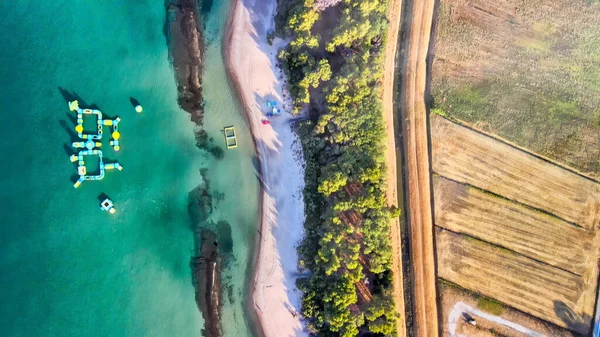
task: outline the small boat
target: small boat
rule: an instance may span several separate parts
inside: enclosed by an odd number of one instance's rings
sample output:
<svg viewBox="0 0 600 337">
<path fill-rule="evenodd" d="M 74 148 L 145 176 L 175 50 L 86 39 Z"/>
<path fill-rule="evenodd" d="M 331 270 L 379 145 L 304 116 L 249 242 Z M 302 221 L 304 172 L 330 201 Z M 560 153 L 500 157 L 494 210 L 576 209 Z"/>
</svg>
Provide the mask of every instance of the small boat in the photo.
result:
<svg viewBox="0 0 600 337">
<path fill-rule="evenodd" d="M 113 205 L 113 203 L 110 199 L 106 198 L 105 200 L 101 202 L 101 208 L 103 211 L 107 211 L 112 214 L 113 214 L 117 211 L 116 210 Z"/>
<path fill-rule="evenodd" d="M 264 125 L 269 125 L 270 123 L 270 121 L 268 120 L 263 120 L 260 122 Z"/>
</svg>

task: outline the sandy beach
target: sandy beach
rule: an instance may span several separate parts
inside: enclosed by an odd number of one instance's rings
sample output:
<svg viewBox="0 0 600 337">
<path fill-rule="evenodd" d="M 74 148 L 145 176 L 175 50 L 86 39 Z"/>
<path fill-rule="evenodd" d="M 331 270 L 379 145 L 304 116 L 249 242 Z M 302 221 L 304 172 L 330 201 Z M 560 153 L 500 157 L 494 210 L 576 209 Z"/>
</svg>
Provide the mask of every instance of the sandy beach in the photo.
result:
<svg viewBox="0 0 600 337">
<path fill-rule="evenodd" d="M 304 206 L 302 195 L 304 184 L 303 160 L 300 141 L 290 127 L 290 121 L 297 116 L 289 115 L 289 95 L 284 96 L 284 75 L 277 67 L 276 58 L 278 50 L 284 42 L 275 39 L 272 46 L 267 43 L 267 32 L 272 29 L 276 3 L 274 0 L 234 0 L 226 34 L 224 54 L 232 84 L 236 89 L 246 113 L 255 140 L 260 167 L 261 193 L 262 203 L 259 245 L 254 277 L 254 286 L 250 297 L 264 336 L 269 337 L 307 336 L 299 316 L 301 295 L 295 285 L 298 274 L 298 261 L 296 248 L 303 236 Z M 263 125 L 261 121 L 266 120 L 266 101 L 275 101 L 282 111 L 281 115 L 270 119 L 270 125 Z"/>
</svg>

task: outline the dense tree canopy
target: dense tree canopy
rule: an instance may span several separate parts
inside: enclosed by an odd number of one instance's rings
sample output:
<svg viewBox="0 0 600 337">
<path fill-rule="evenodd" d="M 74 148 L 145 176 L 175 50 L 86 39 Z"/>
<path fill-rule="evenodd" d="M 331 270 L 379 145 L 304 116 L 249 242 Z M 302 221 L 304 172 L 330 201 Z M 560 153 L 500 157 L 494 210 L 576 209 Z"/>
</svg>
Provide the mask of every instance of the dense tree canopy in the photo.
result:
<svg viewBox="0 0 600 337">
<path fill-rule="evenodd" d="M 386 0 L 348 0 L 334 1 L 297 0 L 286 3 L 278 17 L 286 17 L 280 33 L 292 39 L 289 47 L 278 54 L 285 66 L 295 111 L 308 108 L 317 112 L 312 120 L 299 126 L 306 162 L 306 177 L 305 199 L 306 207 L 305 238 L 299 249 L 301 264 L 310 272 L 308 277 L 299 280 L 299 287 L 304 293 L 302 309 L 314 334 L 320 336 L 356 336 L 359 332 L 369 331 L 381 336 L 394 335 L 397 315 L 391 293 L 391 271 L 390 218 L 399 216 L 398 210 L 387 208 L 385 189 L 385 146 L 380 83 L 383 75 L 383 56 L 380 51 L 387 24 L 386 15 L 388 4 Z M 322 18 L 324 11 L 330 12 L 328 20 Z"/>
</svg>

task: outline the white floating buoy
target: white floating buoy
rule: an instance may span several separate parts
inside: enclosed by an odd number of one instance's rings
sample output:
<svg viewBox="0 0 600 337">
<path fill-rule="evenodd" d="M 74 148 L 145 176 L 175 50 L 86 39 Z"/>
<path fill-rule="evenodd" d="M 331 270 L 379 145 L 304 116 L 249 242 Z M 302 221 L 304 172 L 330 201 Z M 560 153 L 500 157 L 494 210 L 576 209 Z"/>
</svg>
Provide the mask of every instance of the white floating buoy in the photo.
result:
<svg viewBox="0 0 600 337">
<path fill-rule="evenodd" d="M 135 108 L 136 112 L 140 113 L 144 110 L 143 109 L 141 105 L 137 105 Z"/>
</svg>

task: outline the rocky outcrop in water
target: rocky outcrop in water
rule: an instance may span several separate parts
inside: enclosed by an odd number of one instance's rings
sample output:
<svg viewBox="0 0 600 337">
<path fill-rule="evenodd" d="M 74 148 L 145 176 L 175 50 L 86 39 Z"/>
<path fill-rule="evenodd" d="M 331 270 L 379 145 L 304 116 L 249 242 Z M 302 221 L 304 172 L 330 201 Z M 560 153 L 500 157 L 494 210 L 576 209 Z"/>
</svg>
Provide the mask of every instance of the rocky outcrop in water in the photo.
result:
<svg viewBox="0 0 600 337">
<path fill-rule="evenodd" d="M 191 114 L 191 118 L 196 124 L 201 125 L 203 116 L 202 93 L 202 83 L 201 79 L 203 62 L 203 37 L 201 31 L 201 27 L 197 10 L 197 4 L 195 0 L 181 0 L 168 3 L 167 10 L 167 19 L 168 41 L 170 56 L 173 63 L 178 90 L 178 102 L 180 107 Z"/>
<path fill-rule="evenodd" d="M 203 331 L 203 336 L 208 337 L 218 337 L 222 336 L 220 309 L 221 292 L 220 260 L 216 235 L 212 231 L 206 230 L 201 231 L 201 256 L 193 257 L 191 261 L 191 266 L 193 274 L 193 280 L 196 290 L 196 300 L 197 304 L 201 310 L 205 323 L 205 327 Z"/>
<path fill-rule="evenodd" d="M 192 272 L 192 279 L 195 290 L 195 299 L 204 319 L 203 337 L 222 337 L 221 319 L 220 315 L 222 294 L 221 273 L 221 256 L 216 232 L 207 229 L 210 225 L 209 219 L 213 210 L 213 199 L 209 192 L 209 183 L 206 177 L 206 170 L 200 170 L 201 181 L 200 185 L 191 191 L 188 196 L 189 201 L 188 210 L 192 221 L 191 228 L 194 233 L 195 256 L 191 258 L 190 265 Z M 231 250 L 225 245 L 226 250 Z"/>
</svg>

